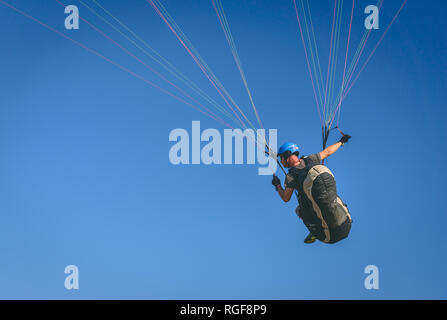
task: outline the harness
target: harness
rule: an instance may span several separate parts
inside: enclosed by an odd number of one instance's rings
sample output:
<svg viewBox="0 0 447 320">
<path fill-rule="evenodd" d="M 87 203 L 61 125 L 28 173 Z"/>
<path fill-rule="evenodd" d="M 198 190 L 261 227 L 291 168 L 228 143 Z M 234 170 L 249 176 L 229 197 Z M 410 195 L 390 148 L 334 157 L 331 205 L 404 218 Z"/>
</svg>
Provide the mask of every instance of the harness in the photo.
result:
<svg viewBox="0 0 447 320">
<path fill-rule="evenodd" d="M 304 161 L 305 167 L 301 169 L 296 167 L 289 168 L 289 174 L 293 177 L 296 182 L 296 188 L 298 192 L 299 210 L 297 213 L 309 231 L 319 238 L 321 237 L 324 238 L 324 231 L 321 222 L 313 208 L 312 202 L 307 196 L 304 190 L 303 185 L 306 178 L 309 172 L 312 168 L 319 164 L 308 165 L 308 160 L 307 162 L 306 157 L 302 157 L 300 161 Z"/>
</svg>

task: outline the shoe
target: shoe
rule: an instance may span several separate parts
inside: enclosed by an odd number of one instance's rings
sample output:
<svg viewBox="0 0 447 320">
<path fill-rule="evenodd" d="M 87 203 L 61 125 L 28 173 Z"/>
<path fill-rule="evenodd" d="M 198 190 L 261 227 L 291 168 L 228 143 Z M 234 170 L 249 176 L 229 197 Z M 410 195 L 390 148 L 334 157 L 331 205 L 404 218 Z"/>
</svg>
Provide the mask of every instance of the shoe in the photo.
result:
<svg viewBox="0 0 447 320">
<path fill-rule="evenodd" d="M 304 239 L 304 243 L 309 244 L 314 243 L 316 241 L 316 237 L 311 233 L 309 233 L 309 235 Z"/>
</svg>

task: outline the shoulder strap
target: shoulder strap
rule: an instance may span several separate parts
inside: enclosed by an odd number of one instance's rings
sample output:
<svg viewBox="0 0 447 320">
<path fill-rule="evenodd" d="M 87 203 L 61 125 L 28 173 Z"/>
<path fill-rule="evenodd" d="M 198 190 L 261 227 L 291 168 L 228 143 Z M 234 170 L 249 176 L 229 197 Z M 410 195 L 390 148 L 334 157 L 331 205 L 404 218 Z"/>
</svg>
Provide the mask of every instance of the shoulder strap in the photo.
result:
<svg viewBox="0 0 447 320">
<path fill-rule="evenodd" d="M 306 156 L 304 156 L 300 158 L 302 159 L 300 160 L 304 161 L 304 162 L 307 167 L 308 163 L 308 162 L 306 158 L 308 157 Z"/>
</svg>

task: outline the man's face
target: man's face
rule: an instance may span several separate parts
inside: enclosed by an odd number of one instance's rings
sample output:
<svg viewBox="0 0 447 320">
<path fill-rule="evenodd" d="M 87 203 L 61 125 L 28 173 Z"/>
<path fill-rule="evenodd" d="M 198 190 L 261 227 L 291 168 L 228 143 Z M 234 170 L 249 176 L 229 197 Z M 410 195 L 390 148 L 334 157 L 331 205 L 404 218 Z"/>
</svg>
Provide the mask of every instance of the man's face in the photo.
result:
<svg viewBox="0 0 447 320">
<path fill-rule="evenodd" d="M 287 162 L 283 156 L 280 156 L 281 164 L 285 167 L 287 168 L 288 167 L 288 163 Z"/>
</svg>

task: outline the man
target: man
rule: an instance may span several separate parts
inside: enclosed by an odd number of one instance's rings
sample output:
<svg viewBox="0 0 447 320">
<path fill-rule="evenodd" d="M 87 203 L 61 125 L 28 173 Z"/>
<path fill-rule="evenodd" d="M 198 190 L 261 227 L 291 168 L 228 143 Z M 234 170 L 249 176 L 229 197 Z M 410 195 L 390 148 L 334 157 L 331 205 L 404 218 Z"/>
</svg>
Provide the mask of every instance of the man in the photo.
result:
<svg viewBox="0 0 447 320">
<path fill-rule="evenodd" d="M 278 152 L 282 165 L 289 170 L 284 183 L 285 189 L 282 188 L 279 178 L 274 174 L 272 183 L 283 201 L 289 202 L 295 189 L 298 191 L 298 195 L 299 205 L 296 210 L 298 217 L 302 219 L 310 233 L 304 240 L 305 243 L 314 243 L 317 239 L 325 243 L 335 243 L 347 237 L 350 231 L 352 220 L 346 205 L 337 195 L 335 179 L 331 171 L 325 166 L 320 164 L 322 161 L 333 154 L 352 137 L 344 134 L 340 141 L 330 146 L 321 152 L 305 157 L 299 158 L 298 146 L 293 143 L 287 143 L 281 146 Z"/>
</svg>

